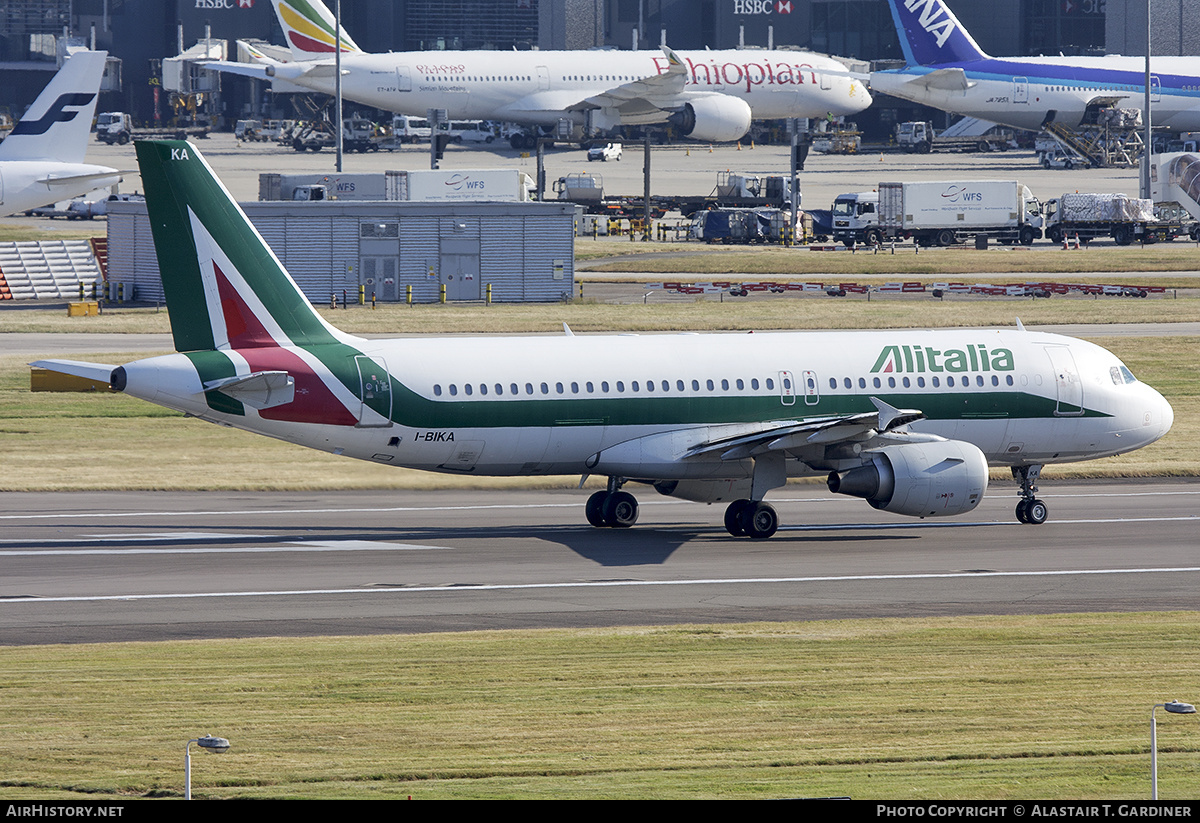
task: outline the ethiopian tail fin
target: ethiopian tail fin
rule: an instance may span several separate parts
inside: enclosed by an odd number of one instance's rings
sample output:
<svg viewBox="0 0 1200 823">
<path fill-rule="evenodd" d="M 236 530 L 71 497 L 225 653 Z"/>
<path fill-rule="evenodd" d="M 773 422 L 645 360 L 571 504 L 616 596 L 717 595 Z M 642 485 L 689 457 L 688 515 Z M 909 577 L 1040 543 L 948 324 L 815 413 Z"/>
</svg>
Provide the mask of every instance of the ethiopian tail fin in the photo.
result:
<svg viewBox="0 0 1200 823">
<path fill-rule="evenodd" d="M 988 56 L 979 46 L 943 0 L 888 0 L 906 62 L 911 66 L 919 65 L 925 66 L 965 62 L 984 59 Z"/>
<path fill-rule="evenodd" d="M 0 160 L 52 160 L 63 163 L 83 163 L 95 111 L 100 83 L 108 53 L 101 51 L 82 51 L 72 54 L 35 100 L 33 104 L 0 145 Z"/>
<path fill-rule="evenodd" d="M 186 141 L 137 142 L 136 149 L 176 350 L 182 352 L 316 344 L 353 340 L 324 321 L 194 146 Z"/>
<path fill-rule="evenodd" d="M 320 0 L 272 0 L 278 19 L 295 60 L 306 61 L 330 57 L 335 53 L 334 45 L 337 32 L 335 18 Z M 340 48 L 343 53 L 357 53 L 362 52 L 346 31 L 341 29 Z"/>
</svg>

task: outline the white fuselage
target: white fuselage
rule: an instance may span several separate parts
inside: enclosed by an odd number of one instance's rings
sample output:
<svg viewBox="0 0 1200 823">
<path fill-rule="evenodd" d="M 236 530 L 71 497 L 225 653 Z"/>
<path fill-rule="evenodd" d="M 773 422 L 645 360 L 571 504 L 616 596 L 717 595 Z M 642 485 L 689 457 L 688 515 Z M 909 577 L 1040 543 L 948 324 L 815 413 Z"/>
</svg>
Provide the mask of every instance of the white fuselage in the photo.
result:
<svg viewBox="0 0 1200 823">
<path fill-rule="evenodd" d="M 286 369 L 296 379 L 295 403 L 241 416 L 215 411 L 206 401 L 195 366 L 184 354 L 128 363 L 126 393 L 200 417 L 329 452 L 387 464 L 434 471 L 505 475 L 588 473 L 652 479 L 746 477 L 752 461 L 713 453 L 697 460 L 684 455 L 696 446 L 761 430 L 764 423 L 813 420 L 872 410 L 870 397 L 924 412 L 928 418 L 908 426 L 915 435 L 930 434 L 975 444 L 993 466 L 1017 466 L 1086 460 L 1131 451 L 1159 439 L 1173 424 L 1171 407 L 1156 390 L 1134 379 L 1111 352 L 1080 340 L 1036 332 L 955 330 L 510 338 L 448 338 L 354 341 L 365 362 L 386 367 L 391 379 L 390 398 L 368 409 L 363 394 L 338 381 L 312 352 L 294 348 L 218 352 L 232 360 L 239 375 L 272 368 Z M 826 453 L 820 442 L 788 446 L 788 475 L 819 474 L 860 458 L 850 442 Z M 343 424 L 313 423 L 315 403 L 335 404 Z"/>
<path fill-rule="evenodd" d="M 399 113 L 424 116 L 429 108 L 445 109 L 451 119 L 490 119 L 532 124 L 553 124 L 564 118 L 583 125 L 588 108 L 620 110 L 619 123 L 636 124 L 664 121 L 664 112 L 635 98 L 641 93 L 654 105 L 679 106 L 690 93 L 716 93 L 734 96 L 748 103 L 755 119 L 855 114 L 869 106 L 870 96 L 861 82 L 846 75 L 845 66 L 827 57 L 801 52 L 754 50 L 678 52 L 688 71 L 682 94 L 662 92 L 651 86 L 630 93 L 628 103 L 605 98 L 597 106 L 586 102 L 590 98 L 668 71 L 668 62 L 662 51 L 447 51 L 342 55 L 343 94 L 348 99 Z M 333 71 L 320 76 L 313 72 L 295 76 L 306 67 L 303 61 L 276 66 L 276 77 L 326 93 L 334 93 Z"/>
<path fill-rule="evenodd" d="M 9 160 L 0 162 L 0 214 L 14 214 L 84 194 L 97 188 L 113 186 L 120 182 L 121 176 L 117 170 L 96 165 L 57 162 L 49 160 Z M 68 178 L 57 182 L 50 182 L 56 178 Z"/>
<path fill-rule="evenodd" d="M 921 66 L 871 73 L 871 89 L 939 109 L 1023 129 L 1038 130 L 1053 112 L 1052 121 L 1071 127 L 1079 126 L 1089 106 L 1102 102 L 1113 107 L 1144 110 L 1145 58 L 1116 56 L 1099 57 L 1035 57 L 983 58 L 962 63 Z M 1200 59 L 1193 57 L 1156 57 L 1152 59 L 1151 106 L 1153 124 L 1177 131 L 1200 130 Z M 963 68 L 969 87 L 964 90 L 943 88 L 939 84 L 922 82 L 931 72 L 949 68 Z"/>
</svg>

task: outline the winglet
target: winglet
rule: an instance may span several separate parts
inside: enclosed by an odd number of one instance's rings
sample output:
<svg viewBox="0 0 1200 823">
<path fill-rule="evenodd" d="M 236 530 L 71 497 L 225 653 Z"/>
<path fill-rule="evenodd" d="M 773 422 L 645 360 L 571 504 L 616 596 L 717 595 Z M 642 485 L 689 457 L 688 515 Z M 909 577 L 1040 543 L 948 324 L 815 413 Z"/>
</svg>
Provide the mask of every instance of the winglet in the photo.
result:
<svg viewBox="0 0 1200 823">
<path fill-rule="evenodd" d="M 668 70 L 665 74 L 686 74 L 686 68 L 682 59 L 678 56 L 676 52 L 664 44 L 660 47 L 667 59 L 668 63 Z"/>
<path fill-rule="evenodd" d="M 899 409 L 872 395 L 870 399 L 878 411 L 878 420 L 877 431 L 885 432 L 925 418 L 925 414 L 919 410 L 911 409 Z"/>
</svg>

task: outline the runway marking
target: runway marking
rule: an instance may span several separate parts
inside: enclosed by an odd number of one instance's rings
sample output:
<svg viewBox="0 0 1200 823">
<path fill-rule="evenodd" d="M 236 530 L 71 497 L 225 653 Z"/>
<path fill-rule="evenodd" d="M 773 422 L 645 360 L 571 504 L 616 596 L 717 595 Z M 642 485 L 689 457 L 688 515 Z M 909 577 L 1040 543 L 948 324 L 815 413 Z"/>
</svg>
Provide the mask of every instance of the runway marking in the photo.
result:
<svg viewBox="0 0 1200 823">
<path fill-rule="evenodd" d="M 457 584 L 438 586 L 391 587 L 232 592 L 212 592 L 43 597 L 32 595 L 0 596 L 0 604 L 166 600 L 262 597 L 309 597 L 317 595 L 407 594 L 430 593 L 463 593 L 485 591 L 534 591 L 538 590 L 676 586 L 720 586 L 724 585 L 873 582 L 1027 577 L 1032 578 L 1148 574 L 1174 574 L 1200 571 L 1200 567 L 1164 567 L 1131 569 L 1056 570 L 1021 572 L 982 571 L 881 575 L 849 575 L 821 577 L 740 578 L 676 580 L 619 580 L 513 584 Z"/>
<path fill-rule="evenodd" d="M 333 551 L 357 552 L 364 551 L 400 551 L 449 550 L 450 547 L 429 545 L 360 540 L 316 540 L 312 541 L 292 541 L 275 546 L 209 547 L 183 548 L 109 548 L 26 550 L 0 550 L 0 557 L 101 555 L 120 556 L 131 555 L 237 554 L 326 552 Z M 76 540 L 67 540 L 62 542 L 79 542 Z"/>
<path fill-rule="evenodd" d="M 181 517 L 220 517 L 256 515 L 331 514 L 344 513 L 392 513 L 438 511 L 469 511 L 568 508 L 582 507 L 584 500 L 581 496 L 579 500 L 566 503 L 503 504 L 447 506 L 425 506 L 324 508 L 229 511 L 155 511 L 115 512 L 109 511 L 12 514 L 0 514 L 0 521 L 15 520 L 108 518 Z M 1200 488 L 1162 491 L 1132 492 L 1105 492 L 1057 493 L 1049 496 L 1048 500 L 1099 497 L 1130 497 L 1200 495 Z M 857 502 L 856 498 L 838 495 L 800 498 L 772 498 L 767 501 L 774 504 L 797 503 Z M 679 499 L 638 501 L 641 506 L 662 506 L 686 504 L 691 502 Z M 988 500 L 1005 499 L 1003 495 L 992 495 Z M 1009 497 L 1015 500 L 1017 496 L 1015 488 Z"/>
</svg>

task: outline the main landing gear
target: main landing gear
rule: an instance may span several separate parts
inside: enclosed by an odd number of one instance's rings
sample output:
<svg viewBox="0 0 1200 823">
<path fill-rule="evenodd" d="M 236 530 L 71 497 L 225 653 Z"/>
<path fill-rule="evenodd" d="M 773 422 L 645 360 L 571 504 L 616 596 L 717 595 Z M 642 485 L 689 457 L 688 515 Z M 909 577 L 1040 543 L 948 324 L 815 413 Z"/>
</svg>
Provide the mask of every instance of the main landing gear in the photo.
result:
<svg viewBox="0 0 1200 823">
<path fill-rule="evenodd" d="M 746 499 L 734 500 L 727 508 L 724 517 L 724 524 L 729 534 L 735 537 L 745 536 L 755 539 L 765 539 L 771 537 L 778 529 L 778 516 L 773 506 L 765 502 Z"/>
<path fill-rule="evenodd" d="M 1036 483 L 1040 475 L 1041 465 L 1012 467 L 1012 475 L 1021 482 L 1021 500 L 1017 503 L 1015 513 L 1019 522 L 1027 524 L 1039 525 L 1045 522 L 1048 516 L 1048 509 L 1044 501 L 1036 497 L 1037 487 Z"/>
<path fill-rule="evenodd" d="M 626 481 L 622 478 L 609 478 L 607 490 L 596 492 L 589 497 L 585 508 L 586 518 L 591 525 L 598 528 L 630 528 L 638 520 L 639 508 L 636 497 L 619 489 Z M 724 516 L 725 527 L 729 534 L 736 537 L 749 537 L 753 539 L 767 539 L 776 533 L 779 523 L 778 516 L 773 506 L 762 501 L 739 499 L 729 504 Z"/>
<path fill-rule="evenodd" d="M 629 528 L 636 523 L 640 511 L 636 498 L 631 494 L 619 490 L 624 481 L 617 478 L 609 478 L 607 490 L 595 492 L 588 500 L 585 511 L 588 522 L 595 527 Z"/>
</svg>

